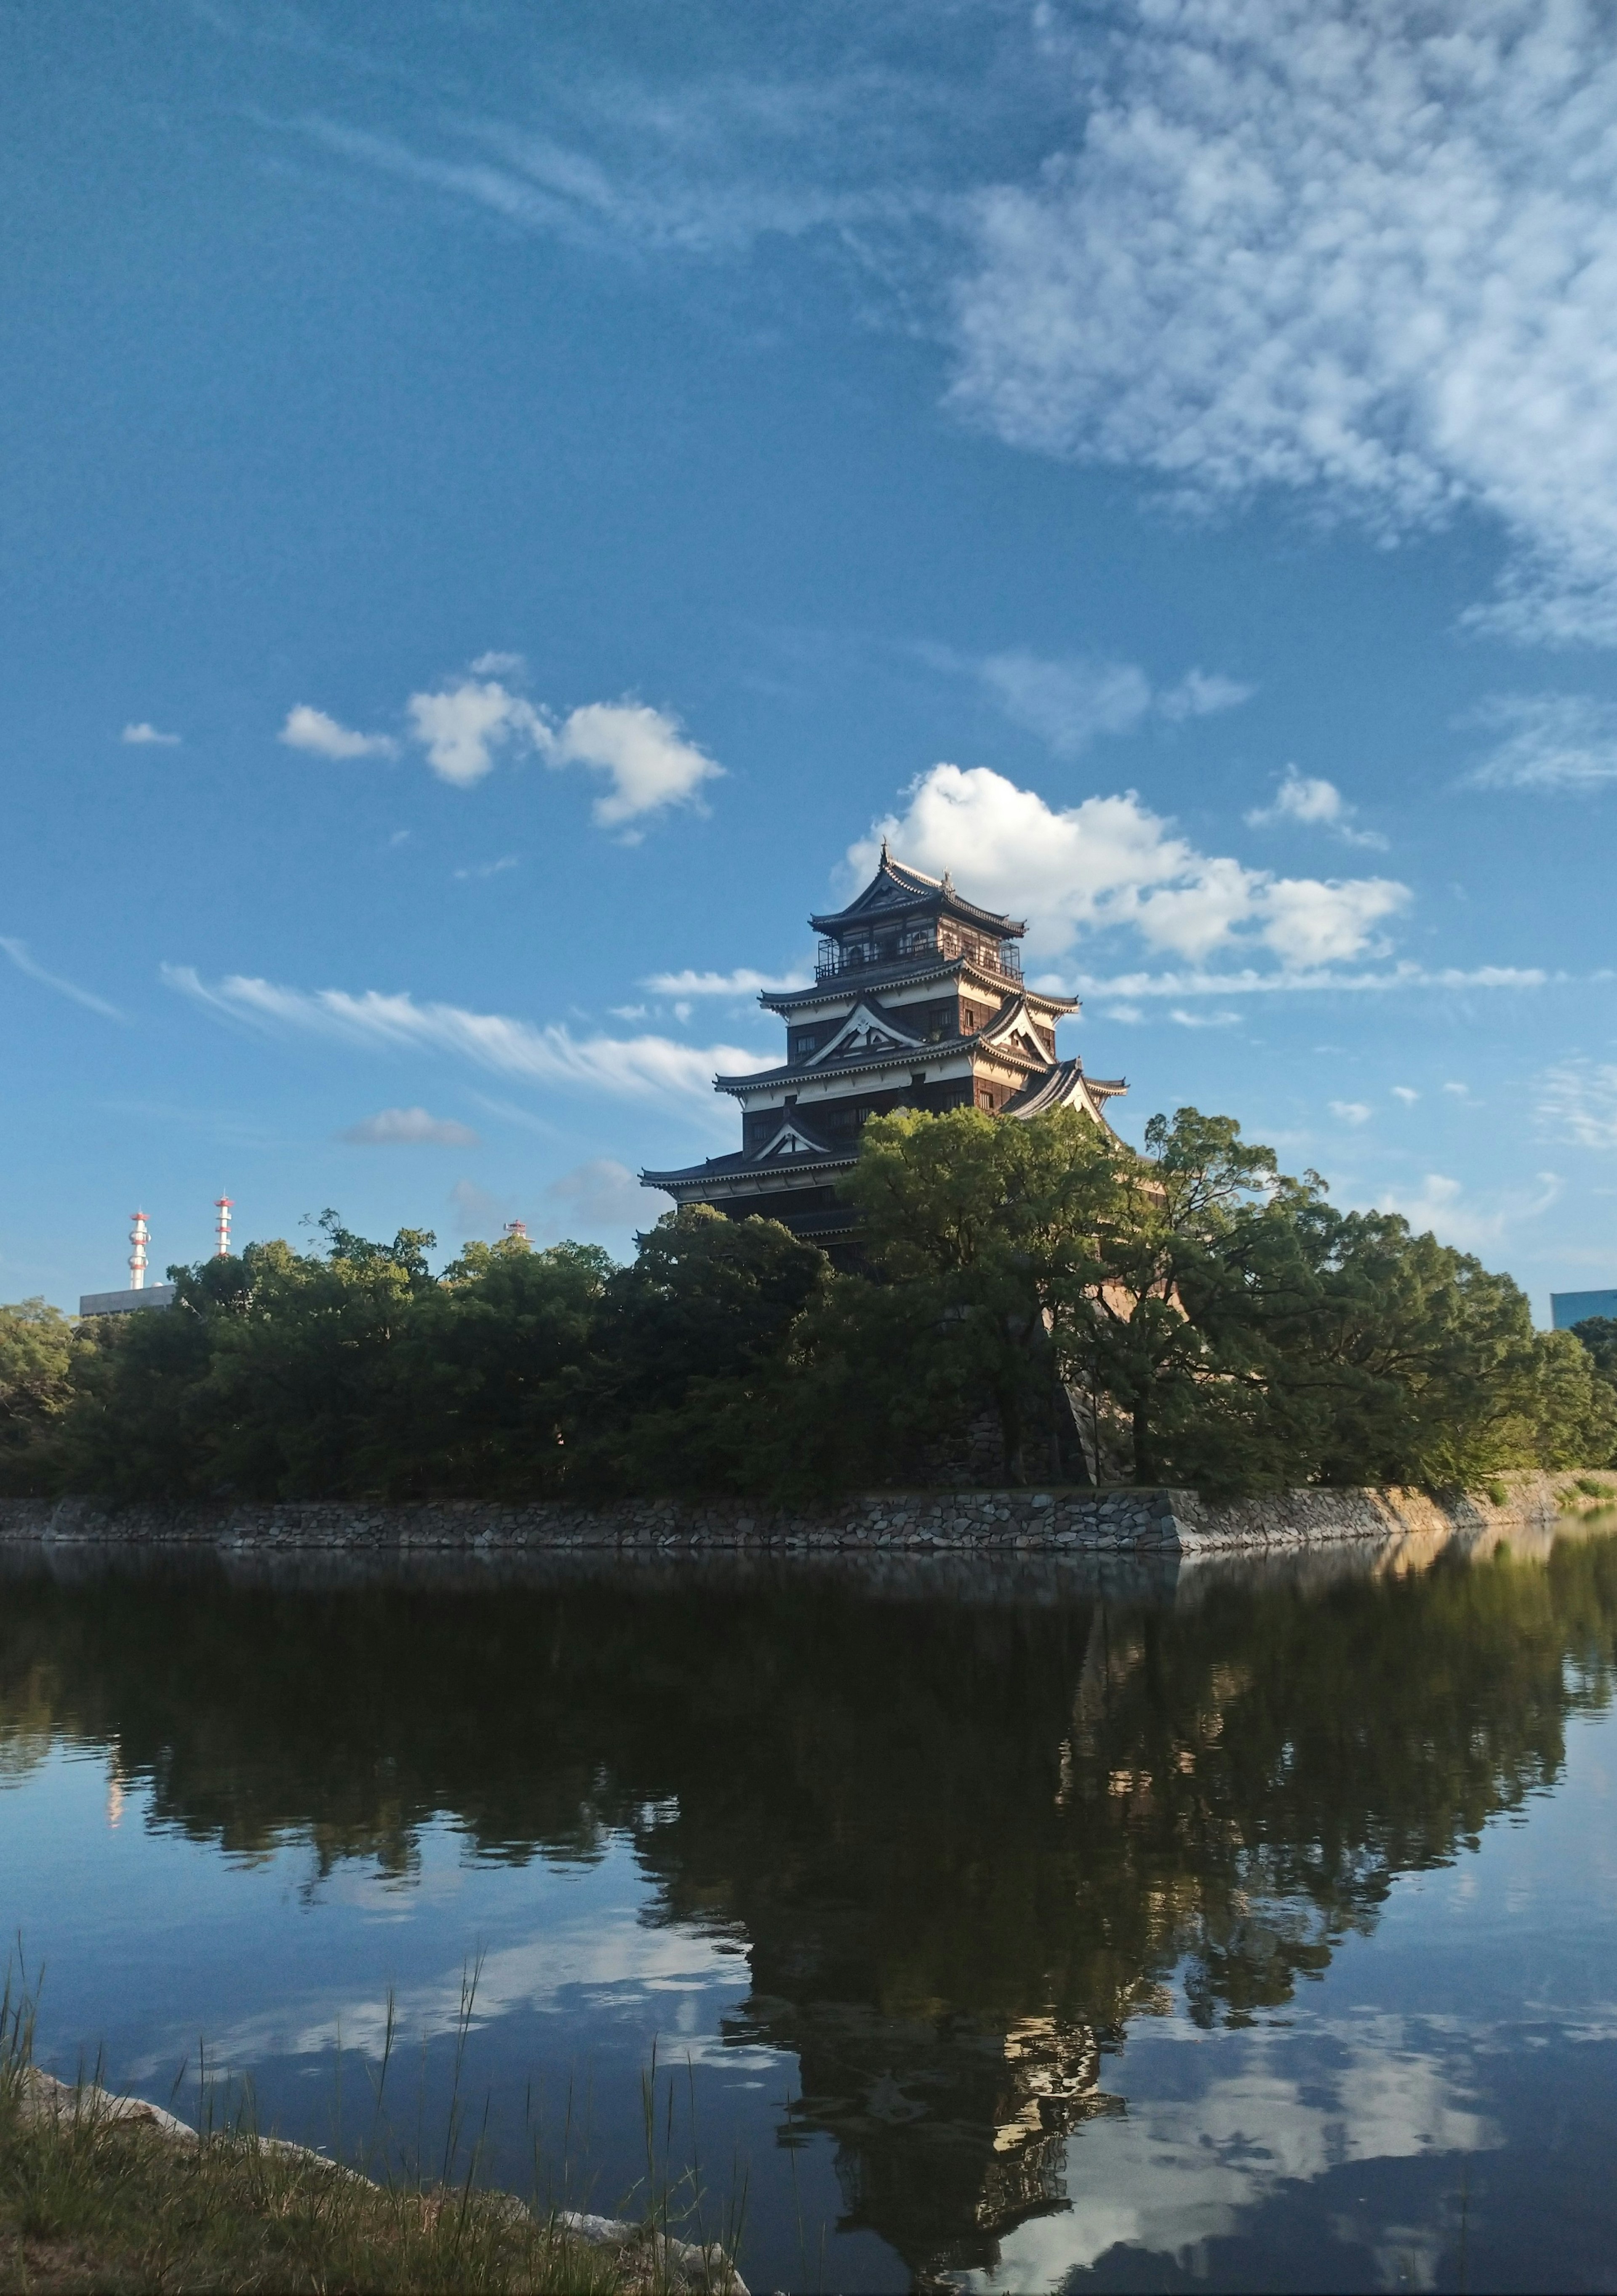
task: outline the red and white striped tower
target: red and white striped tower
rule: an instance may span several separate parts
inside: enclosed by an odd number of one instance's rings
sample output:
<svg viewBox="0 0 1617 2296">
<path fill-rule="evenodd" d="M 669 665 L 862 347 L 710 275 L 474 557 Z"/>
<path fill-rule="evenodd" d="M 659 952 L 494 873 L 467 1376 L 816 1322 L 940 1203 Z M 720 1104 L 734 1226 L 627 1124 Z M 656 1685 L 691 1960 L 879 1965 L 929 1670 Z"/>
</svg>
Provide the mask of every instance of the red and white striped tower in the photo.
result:
<svg viewBox="0 0 1617 2296">
<path fill-rule="evenodd" d="M 230 1242 L 231 1213 L 234 1201 L 226 1196 L 216 1200 L 215 1256 L 225 1257 L 230 1254 Z"/>
<path fill-rule="evenodd" d="M 527 1244 L 529 1241 L 529 1232 L 526 1223 L 520 1218 L 515 1218 L 505 1225 L 504 1234 L 513 1241 Z"/>
<path fill-rule="evenodd" d="M 146 1215 L 138 1210 L 132 1217 L 130 1241 L 132 1248 L 128 1262 L 131 1289 L 139 1290 L 144 1287 L 147 1263 L 147 1247 L 150 1233 Z"/>
</svg>

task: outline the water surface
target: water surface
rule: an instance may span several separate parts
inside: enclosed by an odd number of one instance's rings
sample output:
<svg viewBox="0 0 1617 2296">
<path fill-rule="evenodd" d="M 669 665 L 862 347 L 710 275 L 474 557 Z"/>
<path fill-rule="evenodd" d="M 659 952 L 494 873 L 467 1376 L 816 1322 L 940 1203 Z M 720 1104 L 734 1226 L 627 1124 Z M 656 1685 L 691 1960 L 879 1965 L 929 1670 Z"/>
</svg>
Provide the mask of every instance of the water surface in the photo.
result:
<svg viewBox="0 0 1617 2296">
<path fill-rule="evenodd" d="M 639 2204 L 643 2083 L 656 2045 L 658 2174 L 698 2161 L 711 2226 L 745 2187 L 742 2266 L 754 2288 L 1617 2288 L 1617 1737 L 1608 1708 L 1617 1646 L 1617 1538 L 1572 1535 L 1538 1553 L 1391 1550 L 1260 1568 L 1026 1569 L 1013 1587 L 950 1567 L 897 1576 L 760 1564 L 539 1570 L 107 1559 L 14 1551 L 0 1566 L 0 1915 L 44 1974 L 40 2056 L 64 2074 L 100 2050 L 116 2083 L 195 2109 L 198 2059 L 253 2089 L 260 2118 L 308 2142 L 441 2156 L 481 2136 L 487 2174 L 609 2210 Z M 391 2003 L 397 2037 L 380 2113 L 374 2094 Z"/>
</svg>

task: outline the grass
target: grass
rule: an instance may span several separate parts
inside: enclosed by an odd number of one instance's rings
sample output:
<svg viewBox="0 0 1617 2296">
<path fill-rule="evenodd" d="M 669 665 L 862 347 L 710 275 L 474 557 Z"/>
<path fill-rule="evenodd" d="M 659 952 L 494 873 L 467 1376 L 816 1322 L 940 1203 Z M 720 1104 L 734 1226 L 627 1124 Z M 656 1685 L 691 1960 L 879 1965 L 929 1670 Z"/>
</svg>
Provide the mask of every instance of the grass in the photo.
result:
<svg viewBox="0 0 1617 2296">
<path fill-rule="evenodd" d="M 721 2251 L 683 2249 L 672 2229 L 667 2192 L 622 2244 L 607 2247 L 579 2239 L 562 2217 L 476 2185 L 476 2147 L 463 2177 L 372 2179 L 319 2155 L 260 2135 L 243 2109 L 218 2127 L 207 2110 L 200 2134 L 109 2095 L 94 2079 L 68 2087 L 33 2068 L 33 2002 L 8 1981 L 0 2003 L 0 2291 L 316 2292 L 531 2292 L 539 2296 L 653 2296 L 672 2288 L 734 2286 Z"/>
</svg>

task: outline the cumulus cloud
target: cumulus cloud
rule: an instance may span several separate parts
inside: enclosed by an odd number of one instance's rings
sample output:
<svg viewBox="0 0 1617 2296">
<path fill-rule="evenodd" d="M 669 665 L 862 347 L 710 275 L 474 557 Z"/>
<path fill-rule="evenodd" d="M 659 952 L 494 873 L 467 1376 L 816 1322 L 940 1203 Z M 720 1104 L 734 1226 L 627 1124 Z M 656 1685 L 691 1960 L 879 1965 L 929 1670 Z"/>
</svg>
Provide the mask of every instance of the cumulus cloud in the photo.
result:
<svg viewBox="0 0 1617 2296">
<path fill-rule="evenodd" d="M 1364 1103 L 1334 1100 L 1329 1103 L 1330 1111 L 1342 1121 L 1358 1127 L 1368 1121 L 1373 1112 L 1369 1105 Z"/>
<path fill-rule="evenodd" d="M 126 744 L 141 746 L 152 745 L 171 746 L 179 745 L 181 738 L 177 734 L 160 731 L 147 721 L 126 723 L 119 738 Z"/>
<path fill-rule="evenodd" d="M 548 749 L 552 737 L 549 728 L 527 700 L 513 692 L 497 676 L 470 675 L 439 690 L 418 692 L 406 704 L 414 738 L 425 750 L 432 772 L 456 787 L 470 787 L 492 771 L 497 752 L 512 744 Z"/>
<path fill-rule="evenodd" d="M 685 737 L 678 719 L 639 703 L 626 701 L 614 704 L 592 704 L 576 709 L 564 720 L 551 746 L 550 762 L 559 767 L 576 762 L 607 775 L 612 789 L 594 804 L 592 816 L 600 826 L 620 828 L 642 816 L 675 804 L 699 805 L 702 784 L 722 775 L 723 768 Z"/>
<path fill-rule="evenodd" d="M 1578 793 L 1597 789 L 1617 778 L 1617 704 L 1582 694 L 1492 695 L 1468 721 L 1493 730 L 1502 737 L 1467 778 L 1473 786 Z"/>
<path fill-rule="evenodd" d="M 742 1072 L 767 1064 L 771 1055 L 722 1044 L 696 1048 L 660 1036 L 577 1037 L 562 1024 L 538 1025 L 505 1016 L 477 1013 L 443 1003 L 417 1003 L 408 993 L 306 991 L 240 975 L 207 984 L 192 967 L 165 965 L 160 969 L 165 983 L 218 1015 L 274 1032 L 299 1033 L 379 1052 L 443 1054 L 503 1075 L 618 1097 L 677 1104 L 688 1114 L 702 1111 L 721 1129 L 724 1114 L 714 1108 L 713 1080 L 716 1071 Z"/>
<path fill-rule="evenodd" d="M 849 853 L 849 866 L 858 875 L 874 870 L 882 832 L 902 857 L 937 875 L 949 869 L 984 906 L 1027 912 L 1030 952 L 1060 956 L 1083 934 L 1130 927 L 1151 947 L 1197 963 L 1219 947 L 1260 945 L 1290 971 L 1340 963 L 1383 947 L 1378 929 L 1408 905 L 1408 888 L 1380 878 L 1339 881 L 1279 878 L 1227 857 L 1203 856 L 1132 793 L 1095 798 L 1060 810 L 990 770 L 940 764 L 910 785 L 903 815 L 891 816 Z"/>
<path fill-rule="evenodd" d="M 1617 1148 L 1617 1065 L 1575 1059 L 1554 1065 L 1537 1080 L 1533 1095 L 1540 1125 L 1548 1134 L 1580 1146 L 1600 1150 Z"/>
<path fill-rule="evenodd" d="M 477 1133 L 456 1120 L 432 1117 L 423 1107 L 389 1108 L 341 1130 L 334 1136 L 343 1144 L 359 1145 L 430 1145 L 474 1147 L 480 1144 Z"/>
<path fill-rule="evenodd" d="M 1020 447 L 1150 471 L 1202 504 L 1287 488 L 1391 534 L 1432 526 L 1467 504 L 1496 516 L 1514 547 L 1497 601 L 1476 619 L 1525 639 L 1617 641 L 1617 433 L 1609 418 L 1617 355 L 1617 58 L 1602 12 L 1531 0 L 1436 0 L 1418 12 L 1378 0 L 1194 0 L 1186 6 L 1129 8 L 1075 97 L 1087 115 L 1080 133 L 1027 184 L 1001 184 L 973 195 L 971 253 L 954 291 L 955 405 Z"/>
<path fill-rule="evenodd" d="M 1420 1093 L 1414 1088 L 1402 1086 L 1391 1086 L 1391 1095 L 1407 1106 L 1415 1104 L 1420 1098 Z"/>
<path fill-rule="evenodd" d="M 558 724 L 504 681 L 523 671 L 520 656 L 490 653 L 479 658 L 469 673 L 436 689 L 411 694 L 406 706 L 413 739 L 424 750 L 431 770 L 456 787 L 470 787 L 491 772 L 501 752 L 537 755 L 555 769 L 577 764 L 603 775 L 611 786 L 592 808 L 596 824 L 638 834 L 629 824 L 673 805 L 700 806 L 702 784 L 722 775 L 723 768 L 686 737 L 678 718 L 631 699 L 583 705 Z"/>
<path fill-rule="evenodd" d="M 779 993 L 810 986 L 811 976 L 804 971 L 773 976 L 743 967 L 726 973 L 690 970 L 654 974 L 644 979 L 640 985 L 655 994 L 680 997 L 743 995 L 759 992 Z"/>
<path fill-rule="evenodd" d="M 366 757 L 396 755 L 398 744 L 386 734 L 367 734 L 348 728 L 324 712 L 306 703 L 292 707 L 277 737 L 285 746 L 338 761 Z"/>
<path fill-rule="evenodd" d="M 23 940 L 0 935 L 0 949 L 17 971 L 37 983 L 103 1017 L 122 1021 L 126 1017 L 114 1004 L 37 964 Z"/>
<path fill-rule="evenodd" d="M 1292 824 L 1325 828 L 1346 843 L 1367 849 L 1385 850 L 1388 840 L 1378 832 L 1353 827 L 1357 808 L 1347 802 L 1329 779 L 1301 775 L 1293 764 L 1287 766 L 1270 806 L 1250 810 L 1244 817 L 1249 825 L 1256 827 Z"/>
</svg>

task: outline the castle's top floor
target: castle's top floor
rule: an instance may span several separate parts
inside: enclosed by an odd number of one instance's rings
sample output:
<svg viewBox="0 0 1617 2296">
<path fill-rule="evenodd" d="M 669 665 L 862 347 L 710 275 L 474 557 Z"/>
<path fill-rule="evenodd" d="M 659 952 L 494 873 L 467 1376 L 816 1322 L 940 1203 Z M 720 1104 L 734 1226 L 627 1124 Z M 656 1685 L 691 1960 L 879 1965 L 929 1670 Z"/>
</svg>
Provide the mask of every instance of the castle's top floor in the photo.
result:
<svg viewBox="0 0 1617 2296">
<path fill-rule="evenodd" d="M 876 873 L 854 900 L 840 911 L 812 915 L 809 922 L 820 937 L 814 990 L 767 993 L 759 1001 L 783 1013 L 801 1003 L 819 1001 L 827 984 L 859 986 L 943 967 L 969 967 L 1007 995 L 1022 988 L 1021 941 L 1026 923 L 977 906 L 957 892 L 948 873 L 940 880 L 893 859 L 883 839 Z M 1061 1009 L 1076 1009 L 1063 999 Z"/>
</svg>

